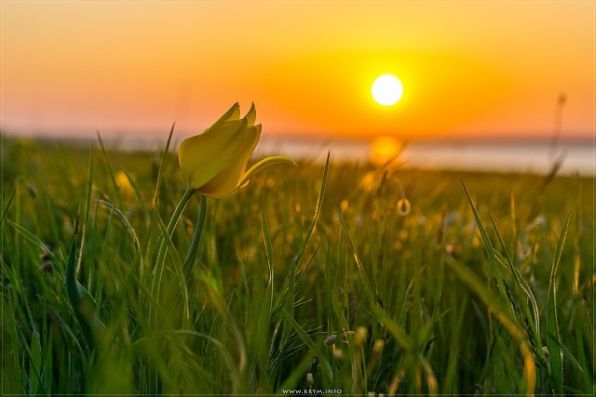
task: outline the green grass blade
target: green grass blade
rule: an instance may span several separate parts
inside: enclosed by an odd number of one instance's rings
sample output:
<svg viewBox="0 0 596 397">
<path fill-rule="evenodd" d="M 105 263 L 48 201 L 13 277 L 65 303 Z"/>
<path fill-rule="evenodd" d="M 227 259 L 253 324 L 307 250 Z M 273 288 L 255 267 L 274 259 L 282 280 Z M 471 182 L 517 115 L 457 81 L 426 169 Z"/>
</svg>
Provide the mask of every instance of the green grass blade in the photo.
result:
<svg viewBox="0 0 596 397">
<path fill-rule="evenodd" d="M 190 244 L 188 251 L 183 263 L 183 272 L 185 276 L 189 274 L 191 268 L 196 259 L 199 252 L 199 245 L 204 228 L 206 219 L 207 211 L 207 198 L 202 195 L 200 199 L 200 206 L 198 216 L 194 226 L 194 230 L 193 237 Z"/>
<path fill-rule="evenodd" d="M 157 208 L 158 198 L 163 176 L 163 172 L 165 165 L 168 156 L 172 138 L 175 127 L 175 123 L 173 123 L 169 132 L 164 151 L 161 160 L 157 175 L 157 179 L 155 184 L 155 188 L 151 204 L 152 208 Z"/>
<path fill-rule="evenodd" d="M 329 375 L 333 373 L 332 367 L 327 357 L 327 355 L 322 348 L 323 344 L 318 344 L 314 342 L 304 329 L 294 318 L 291 314 L 284 310 L 283 309 L 282 313 L 285 319 L 289 322 L 292 327 L 304 344 L 308 347 L 310 351 L 314 352 Z"/>
<path fill-rule="evenodd" d="M 21 225 L 7 218 L 7 225 L 12 227 L 21 235 L 27 240 L 36 246 L 38 250 L 47 250 L 48 248 L 46 244 L 37 236 L 30 231 L 25 228 Z"/>
<path fill-rule="evenodd" d="M 477 276 L 464 266 L 454 261 L 448 261 L 447 264 L 464 284 L 468 286 L 474 293 L 478 295 L 487 307 L 489 307 L 499 321 L 519 345 L 521 354 L 524 361 L 524 376 L 526 384 L 526 393 L 530 395 L 534 393 L 536 378 L 536 369 L 534 359 L 529 350 L 525 334 L 519 327 L 504 308 L 497 297 L 495 297 L 489 289 L 484 286 Z"/>
<path fill-rule="evenodd" d="M 552 335 L 555 339 L 546 337 L 546 341 L 549 352 L 549 357 L 550 367 L 556 393 L 561 394 L 564 392 L 564 368 L 562 359 L 563 351 L 560 346 L 563 345 L 560 334 L 558 317 L 557 296 L 557 288 L 556 284 L 558 271 L 567 235 L 568 228 L 570 223 L 571 214 L 568 214 L 559 238 L 556 248 L 550 273 L 548 291 L 546 321 L 546 329 L 547 335 Z"/>
<path fill-rule="evenodd" d="M 87 182 L 85 198 L 84 216 L 82 222 L 81 221 L 82 226 L 80 235 L 81 239 L 78 256 L 76 267 L 76 274 L 78 274 L 81 268 L 86 242 L 87 230 L 90 214 L 92 203 L 93 186 L 94 168 L 94 152 L 93 147 L 91 147 L 89 160 Z"/>
<path fill-rule="evenodd" d="M 108 168 L 108 173 L 118 201 L 118 205 L 122 207 L 122 199 L 120 193 L 120 189 L 116 180 L 115 175 L 114 169 L 109 155 L 104 145 L 103 140 L 99 131 L 96 132 L 98 142 L 99 140 L 100 147 Z"/>
<path fill-rule="evenodd" d="M 322 178 L 314 214 L 313 218 L 309 227 L 305 238 L 303 242 L 303 247 L 299 253 L 301 257 L 308 244 L 317 225 L 321 212 L 325 195 L 327 188 L 327 183 L 329 171 L 330 159 L 330 152 L 328 152 L 325 164 L 322 175 Z"/>
<path fill-rule="evenodd" d="M 99 206 L 107 209 L 115 214 L 117 219 L 119 219 L 125 227 L 127 232 L 130 236 L 138 253 L 141 254 L 141 245 L 137 233 L 135 229 L 130 222 L 125 214 L 118 208 L 108 201 L 99 199 L 98 198 L 97 202 Z"/>
<path fill-rule="evenodd" d="M 537 338 L 539 338 L 540 334 L 540 318 L 538 304 L 535 296 L 531 288 L 517 267 L 516 267 L 508 253 L 506 245 L 499 232 L 493 217 L 489 214 L 492 225 L 504 252 L 506 261 L 509 268 L 512 273 L 517 284 L 522 290 L 530 302 L 532 309 L 534 325 L 535 325 L 534 331 Z"/>
<path fill-rule="evenodd" d="M 29 394 L 37 394 L 41 392 L 40 388 L 41 384 L 41 349 L 40 336 L 39 332 L 35 330 L 32 335 L 31 344 L 29 351 L 30 355 L 29 372 Z"/>
<path fill-rule="evenodd" d="M 563 351 L 564 355 L 570 362 L 580 373 L 584 373 L 584 370 L 582 366 L 567 347 L 563 344 L 560 341 L 557 337 L 549 333 L 548 335 L 547 333 L 547 338 L 552 340 L 555 344 L 557 344 L 559 348 Z"/>
<path fill-rule="evenodd" d="M 469 204 L 472 210 L 475 221 L 480 233 L 485 246 L 485 250 L 488 258 L 492 263 L 494 268 L 498 269 L 494 262 L 493 245 L 484 227 L 479 214 L 467 189 L 462 179 L 460 180 Z"/>
<path fill-rule="evenodd" d="M 481 236 L 487 256 L 491 265 L 491 269 L 496 272 L 495 277 L 497 283 L 497 287 L 501 295 L 510 301 L 514 313 L 516 314 L 515 303 L 512 299 L 510 291 L 502 272 L 499 264 L 495 258 L 495 250 L 492 242 L 489 237 L 471 197 L 462 179 L 460 180 L 469 204 L 472 210 L 476 224 L 480 232 Z"/>
<path fill-rule="evenodd" d="M 0 220 L 0 227 L 2 226 L 8 214 L 10 208 L 13 202 L 16 195 L 17 189 L 17 187 L 16 182 L 8 198 L 4 204 L 4 206 L 2 214 L 2 218 Z"/>
<path fill-rule="evenodd" d="M 76 232 L 68 254 L 65 275 L 65 285 L 69 301 L 81 329 L 83 335 L 89 347 L 93 350 L 95 342 L 91 327 L 85 314 L 81 312 L 81 301 L 82 301 L 76 279 L 76 239 L 77 235 Z"/>
<path fill-rule="evenodd" d="M 267 220 L 264 213 L 261 217 L 261 226 L 266 258 L 269 274 L 268 284 L 267 287 L 270 291 L 269 315 L 271 315 L 273 308 L 275 287 L 274 282 L 274 268 L 273 247 L 271 235 Z"/>
</svg>

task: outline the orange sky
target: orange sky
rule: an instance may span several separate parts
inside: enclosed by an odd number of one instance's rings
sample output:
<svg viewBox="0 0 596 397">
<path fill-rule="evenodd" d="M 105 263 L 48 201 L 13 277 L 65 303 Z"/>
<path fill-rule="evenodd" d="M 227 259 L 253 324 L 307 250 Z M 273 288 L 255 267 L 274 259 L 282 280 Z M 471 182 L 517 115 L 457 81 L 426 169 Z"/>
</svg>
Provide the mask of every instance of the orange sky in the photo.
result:
<svg viewBox="0 0 596 397">
<path fill-rule="evenodd" d="M 564 136 L 592 136 L 595 2 L 483 2 L 293 1 L 181 2 L 9 2 L 0 0 L 2 11 L 2 122 L 7 133 L 95 134 L 96 129 L 107 135 L 119 131 L 134 134 L 165 134 L 174 120 L 180 134 L 198 132 L 236 100 L 246 109 L 253 99 L 266 134 L 311 134 L 329 136 L 368 136 L 393 134 L 399 137 L 522 136 L 548 136 L 552 133 L 556 98 L 564 91 L 568 97 L 564 112 Z M 369 88 L 376 75 L 394 72 L 404 83 L 404 98 L 394 107 L 381 107 L 372 100 Z"/>
</svg>

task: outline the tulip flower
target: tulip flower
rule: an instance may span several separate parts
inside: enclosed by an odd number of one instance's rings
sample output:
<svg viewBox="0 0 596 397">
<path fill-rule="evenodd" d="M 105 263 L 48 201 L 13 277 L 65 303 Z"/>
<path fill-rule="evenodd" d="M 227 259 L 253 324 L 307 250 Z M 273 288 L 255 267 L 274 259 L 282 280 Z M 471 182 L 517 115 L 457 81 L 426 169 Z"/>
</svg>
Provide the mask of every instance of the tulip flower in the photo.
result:
<svg viewBox="0 0 596 397">
<path fill-rule="evenodd" d="M 210 127 L 201 134 L 186 139 L 181 142 L 178 152 L 181 169 L 188 181 L 188 186 L 175 209 L 166 229 L 167 236 L 171 236 L 181 215 L 194 193 L 199 193 L 201 197 L 201 203 L 193 237 L 186 257 L 183 263 L 183 268 L 186 273 L 195 260 L 206 216 L 206 197 L 221 198 L 231 195 L 248 184 L 250 176 L 268 166 L 279 164 L 295 164 L 293 160 L 284 156 L 274 156 L 263 159 L 255 164 L 247 170 L 247 164 L 259 140 L 261 132 L 261 124 L 255 125 L 256 111 L 253 104 L 245 116 L 240 118 L 239 104 L 237 102 Z M 166 250 L 162 244 L 158 253 L 158 263 L 162 263 Z"/>
<path fill-rule="evenodd" d="M 219 198 L 229 196 L 248 183 L 249 176 L 267 166 L 278 164 L 296 164 L 290 159 L 283 156 L 274 156 L 266 158 L 257 163 L 247 171 L 247 164 L 259 140 L 261 132 L 261 124 L 255 124 L 256 116 L 256 111 L 253 103 L 248 113 L 240 119 L 239 103 L 235 103 L 232 107 L 211 126 L 201 134 L 185 139 L 180 145 L 178 153 L 181 168 L 193 192 L 198 192 L 208 197 Z"/>
</svg>

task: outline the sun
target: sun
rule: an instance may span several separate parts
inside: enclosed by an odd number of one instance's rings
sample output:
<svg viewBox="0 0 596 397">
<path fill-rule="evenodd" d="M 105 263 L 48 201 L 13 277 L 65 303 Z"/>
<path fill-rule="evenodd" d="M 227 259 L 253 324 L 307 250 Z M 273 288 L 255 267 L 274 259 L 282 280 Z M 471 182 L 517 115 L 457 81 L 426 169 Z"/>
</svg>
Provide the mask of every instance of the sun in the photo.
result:
<svg viewBox="0 0 596 397">
<path fill-rule="evenodd" d="M 403 86 L 400 80 L 396 76 L 389 74 L 384 74 L 380 76 L 373 82 L 371 91 L 373 99 L 379 104 L 385 106 L 391 106 L 397 103 L 401 98 L 403 94 Z"/>
</svg>

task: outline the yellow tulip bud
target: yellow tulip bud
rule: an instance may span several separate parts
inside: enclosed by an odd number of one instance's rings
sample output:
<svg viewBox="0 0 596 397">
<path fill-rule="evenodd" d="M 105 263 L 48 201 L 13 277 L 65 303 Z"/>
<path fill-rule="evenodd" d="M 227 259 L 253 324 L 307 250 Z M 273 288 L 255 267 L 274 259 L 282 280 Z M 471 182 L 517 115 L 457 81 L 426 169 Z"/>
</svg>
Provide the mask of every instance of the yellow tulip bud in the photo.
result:
<svg viewBox="0 0 596 397">
<path fill-rule="evenodd" d="M 291 159 L 281 156 L 269 157 L 256 164 L 246 172 L 247 164 L 259 140 L 261 132 L 261 124 L 255 125 L 256 115 L 254 103 L 244 118 L 240 118 L 239 104 L 235 103 L 231 108 L 210 127 L 201 134 L 188 138 L 181 142 L 178 153 L 181 169 L 187 178 L 191 188 L 207 196 L 218 198 L 229 196 L 245 185 L 250 175 L 266 166 L 279 163 L 288 163 L 295 164 Z"/>
<path fill-rule="evenodd" d="M 124 198 L 128 199 L 132 197 L 134 193 L 134 189 L 130 180 L 127 174 L 122 171 L 118 171 L 115 176 L 116 183 L 118 187 Z"/>
</svg>

